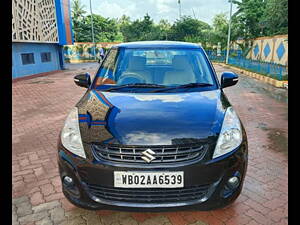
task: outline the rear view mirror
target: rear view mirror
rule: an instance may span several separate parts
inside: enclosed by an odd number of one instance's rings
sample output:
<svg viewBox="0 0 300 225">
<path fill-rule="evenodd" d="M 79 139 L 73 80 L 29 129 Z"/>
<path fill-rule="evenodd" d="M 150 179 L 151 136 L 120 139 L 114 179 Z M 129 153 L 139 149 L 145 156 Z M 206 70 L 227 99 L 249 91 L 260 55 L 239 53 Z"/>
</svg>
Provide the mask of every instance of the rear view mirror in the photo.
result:
<svg viewBox="0 0 300 225">
<path fill-rule="evenodd" d="M 238 75 L 232 72 L 224 72 L 223 74 L 222 72 L 221 79 L 221 87 L 223 88 L 235 85 L 238 81 Z"/>
<path fill-rule="evenodd" d="M 75 84 L 81 87 L 89 88 L 88 87 L 90 86 L 91 82 L 90 74 L 88 73 L 84 73 L 86 74 L 80 74 L 75 76 L 74 79 Z"/>
</svg>

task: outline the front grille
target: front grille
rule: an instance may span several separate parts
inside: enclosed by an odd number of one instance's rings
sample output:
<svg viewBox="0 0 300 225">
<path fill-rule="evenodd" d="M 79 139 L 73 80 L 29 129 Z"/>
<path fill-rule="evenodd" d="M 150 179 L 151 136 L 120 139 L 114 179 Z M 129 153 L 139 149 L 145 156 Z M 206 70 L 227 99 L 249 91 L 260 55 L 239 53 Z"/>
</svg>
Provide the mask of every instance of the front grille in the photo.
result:
<svg viewBox="0 0 300 225">
<path fill-rule="evenodd" d="M 155 159 L 151 161 L 151 164 L 155 164 L 162 163 L 168 164 L 176 162 L 183 162 L 190 161 L 203 158 L 207 149 L 207 145 L 203 145 L 181 146 L 132 146 L 134 147 L 111 145 L 97 145 L 93 144 L 92 147 L 94 154 L 97 159 L 107 161 L 111 161 L 125 163 L 138 163 L 143 164 L 148 163 L 141 157 L 145 156 L 141 153 L 149 149 L 156 153 L 151 155 L 155 157 Z"/>
<path fill-rule="evenodd" d="M 160 204 L 176 203 L 192 201 L 201 199 L 205 197 L 208 192 L 210 185 L 193 186 L 189 187 L 181 188 L 168 188 L 170 189 L 156 188 L 147 189 L 139 188 L 120 188 L 102 187 L 102 186 L 87 184 L 90 194 L 101 199 L 101 200 L 116 201 L 131 203 L 156 204 Z"/>
</svg>

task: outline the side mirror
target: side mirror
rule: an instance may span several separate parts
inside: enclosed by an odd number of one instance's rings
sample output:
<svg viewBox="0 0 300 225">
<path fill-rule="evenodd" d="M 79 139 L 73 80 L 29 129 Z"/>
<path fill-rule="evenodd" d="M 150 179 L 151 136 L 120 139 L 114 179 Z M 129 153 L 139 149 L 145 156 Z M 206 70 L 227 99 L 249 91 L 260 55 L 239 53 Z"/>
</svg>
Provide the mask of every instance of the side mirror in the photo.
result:
<svg viewBox="0 0 300 225">
<path fill-rule="evenodd" d="M 104 58 L 103 54 L 102 56 L 101 54 L 99 60 L 98 58 L 98 63 L 101 64 Z"/>
<path fill-rule="evenodd" d="M 80 74 L 75 76 L 74 79 L 75 84 L 81 87 L 89 88 L 88 87 L 90 86 L 91 82 L 90 74 L 88 73 L 84 74 Z"/>
<path fill-rule="evenodd" d="M 238 81 L 238 75 L 232 72 L 224 72 L 223 74 L 222 72 L 221 79 L 221 88 L 223 88 L 235 85 Z"/>
</svg>

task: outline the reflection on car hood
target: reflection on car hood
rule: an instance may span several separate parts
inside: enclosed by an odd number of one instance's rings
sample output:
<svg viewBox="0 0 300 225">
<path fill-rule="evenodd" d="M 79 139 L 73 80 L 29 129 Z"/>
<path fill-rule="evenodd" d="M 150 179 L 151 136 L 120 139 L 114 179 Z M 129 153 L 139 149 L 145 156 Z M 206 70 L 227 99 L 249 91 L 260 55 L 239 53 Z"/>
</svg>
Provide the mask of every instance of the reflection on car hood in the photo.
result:
<svg viewBox="0 0 300 225">
<path fill-rule="evenodd" d="M 225 109 L 229 104 L 224 95 L 220 90 L 198 92 L 180 93 L 127 93 L 103 92 L 92 90 L 85 95 L 78 104 L 81 135 L 84 142 L 110 143 L 114 144 L 131 145 L 172 145 L 192 143 L 216 136 L 220 131 L 224 115 Z"/>
</svg>

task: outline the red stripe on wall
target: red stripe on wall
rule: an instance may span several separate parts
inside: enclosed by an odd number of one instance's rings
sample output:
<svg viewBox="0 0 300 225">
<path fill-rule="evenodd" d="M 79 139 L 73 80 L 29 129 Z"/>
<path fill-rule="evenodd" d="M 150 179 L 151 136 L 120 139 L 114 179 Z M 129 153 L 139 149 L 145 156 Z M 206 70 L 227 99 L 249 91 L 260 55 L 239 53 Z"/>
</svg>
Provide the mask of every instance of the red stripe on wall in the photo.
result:
<svg viewBox="0 0 300 225">
<path fill-rule="evenodd" d="M 69 0 L 63 0 L 63 6 L 64 6 L 63 8 L 65 23 L 66 36 L 66 40 L 67 44 L 72 45 L 72 34 L 71 30 L 70 21 L 71 20 L 69 12 L 70 4 Z"/>
</svg>

